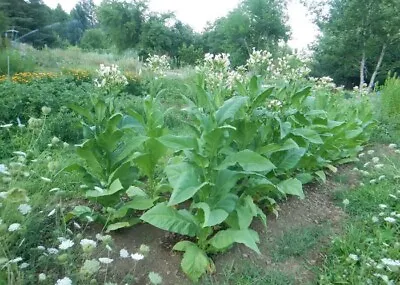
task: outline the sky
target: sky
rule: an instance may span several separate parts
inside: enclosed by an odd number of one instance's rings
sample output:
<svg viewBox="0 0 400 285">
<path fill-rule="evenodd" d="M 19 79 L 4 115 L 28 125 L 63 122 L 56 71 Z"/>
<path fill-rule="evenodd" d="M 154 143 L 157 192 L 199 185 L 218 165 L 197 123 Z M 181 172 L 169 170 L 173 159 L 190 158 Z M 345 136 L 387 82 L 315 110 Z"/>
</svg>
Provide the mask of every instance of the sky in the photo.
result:
<svg viewBox="0 0 400 285">
<path fill-rule="evenodd" d="M 160 12 L 174 11 L 179 20 L 192 26 L 196 31 L 201 32 L 208 22 L 212 22 L 218 18 L 224 16 L 230 11 L 234 9 L 241 0 L 150 0 L 150 10 Z M 306 49 L 308 44 L 314 41 L 318 33 L 318 30 L 308 17 L 306 8 L 296 0 L 291 0 L 288 6 L 289 22 L 292 32 L 292 38 L 289 42 L 290 46 L 299 50 Z M 53 8 L 55 8 L 59 2 L 65 11 L 69 12 L 79 0 L 43 0 L 47 5 Z M 102 0 L 94 0 L 95 4 L 99 4 Z"/>
</svg>

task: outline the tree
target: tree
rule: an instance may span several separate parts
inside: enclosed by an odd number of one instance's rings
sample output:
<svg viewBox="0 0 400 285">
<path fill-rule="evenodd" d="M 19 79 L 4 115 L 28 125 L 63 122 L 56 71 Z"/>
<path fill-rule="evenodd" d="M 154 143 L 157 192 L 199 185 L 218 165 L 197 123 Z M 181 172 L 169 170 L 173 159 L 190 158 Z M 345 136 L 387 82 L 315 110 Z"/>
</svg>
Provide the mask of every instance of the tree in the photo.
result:
<svg viewBox="0 0 400 285">
<path fill-rule="evenodd" d="M 90 29 L 95 27 L 97 23 L 96 11 L 96 7 L 93 0 L 80 0 L 75 6 L 71 12 L 71 21 L 67 28 L 67 32 L 70 43 L 75 45 L 79 43 L 84 33 L 88 29 Z"/>
<path fill-rule="evenodd" d="M 396 0 L 367 0 L 363 1 L 351 0 L 331 0 L 329 3 L 329 12 L 326 17 L 318 17 L 323 20 L 316 21 L 322 32 L 322 36 L 315 47 L 315 64 L 314 73 L 317 75 L 333 75 L 333 77 L 338 83 L 353 84 L 358 77 L 358 84 L 361 88 L 371 73 L 370 70 L 374 70 L 369 80 L 369 88 L 373 87 L 383 65 L 385 65 L 385 55 L 389 50 L 396 49 L 399 38 L 400 14 L 400 2 Z"/>
<path fill-rule="evenodd" d="M 279 41 L 282 40 L 286 42 L 289 38 L 289 28 L 286 23 L 287 17 L 285 13 L 286 6 L 285 1 L 271 0 L 243 0 L 240 5 L 225 17 L 219 19 L 209 26 L 204 34 L 207 50 L 212 53 L 226 52 L 231 54 L 231 58 L 233 65 L 243 64 L 245 62 L 253 48 L 260 49 L 276 50 Z"/>
<path fill-rule="evenodd" d="M 107 48 L 108 47 L 106 35 L 101 29 L 90 29 L 85 31 L 79 45 L 82 49 L 90 51 L 93 50 L 103 50 Z"/>
<path fill-rule="evenodd" d="M 102 2 L 101 6 L 99 7 L 98 14 L 100 24 L 111 40 L 116 46 L 118 50 L 122 51 L 128 48 L 134 47 L 139 43 L 145 18 L 145 14 L 148 8 L 147 3 L 143 1 L 123 2 L 112 0 L 107 0 Z"/>
</svg>

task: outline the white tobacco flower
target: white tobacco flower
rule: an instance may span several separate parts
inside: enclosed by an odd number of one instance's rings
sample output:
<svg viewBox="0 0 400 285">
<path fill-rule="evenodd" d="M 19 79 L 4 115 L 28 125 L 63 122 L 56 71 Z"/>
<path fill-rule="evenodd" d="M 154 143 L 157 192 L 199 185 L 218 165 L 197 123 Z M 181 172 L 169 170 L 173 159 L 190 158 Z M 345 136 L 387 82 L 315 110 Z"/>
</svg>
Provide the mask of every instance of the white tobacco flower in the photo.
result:
<svg viewBox="0 0 400 285">
<path fill-rule="evenodd" d="M 71 240 L 67 239 L 63 241 L 62 241 L 60 245 L 59 244 L 59 249 L 62 250 L 66 250 L 70 248 L 74 245 L 74 242 Z"/>
<path fill-rule="evenodd" d="M 134 260 L 139 261 L 143 259 L 144 259 L 144 255 L 137 253 L 133 254 L 131 254 L 131 258 Z"/>
<path fill-rule="evenodd" d="M 129 252 L 125 249 L 121 249 L 120 252 L 120 257 L 123 258 L 128 258 L 129 256 Z"/>
<path fill-rule="evenodd" d="M 70 278 L 66 277 L 62 278 L 64 279 L 59 279 L 57 280 L 55 285 L 72 285 L 72 280 Z"/>
<path fill-rule="evenodd" d="M 8 227 L 8 231 L 10 232 L 14 232 L 20 229 L 21 225 L 18 223 L 14 223 L 12 224 Z"/>
<path fill-rule="evenodd" d="M 21 206 L 20 204 L 18 208 L 19 212 L 23 215 L 26 215 L 30 213 L 32 209 L 32 207 L 30 205 L 26 204 L 21 204 Z"/>
<path fill-rule="evenodd" d="M 107 258 L 100 258 L 98 259 L 101 263 L 106 264 L 111 264 L 113 261 L 113 259 Z"/>
</svg>

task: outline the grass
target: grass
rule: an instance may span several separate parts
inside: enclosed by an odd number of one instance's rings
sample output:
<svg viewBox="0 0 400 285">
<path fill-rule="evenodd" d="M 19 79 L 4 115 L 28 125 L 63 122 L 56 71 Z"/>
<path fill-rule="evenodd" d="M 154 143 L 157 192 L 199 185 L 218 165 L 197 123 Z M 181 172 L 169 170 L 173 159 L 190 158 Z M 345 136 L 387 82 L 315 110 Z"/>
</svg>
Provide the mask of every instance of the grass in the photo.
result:
<svg viewBox="0 0 400 285">
<path fill-rule="evenodd" d="M 277 239 L 277 243 L 274 247 L 272 255 L 274 260 L 278 262 L 284 261 L 292 257 L 297 257 L 302 256 L 317 245 L 322 237 L 326 235 L 328 230 L 327 230 L 326 226 L 319 226 L 315 225 L 315 226 L 300 227 L 286 231 L 280 239 Z"/>
<path fill-rule="evenodd" d="M 261 268 L 249 263 L 244 263 L 246 264 L 239 269 L 232 264 L 232 266 L 227 266 L 223 271 L 218 278 L 219 280 L 214 280 L 209 278 L 203 285 L 265 285 L 288 285 L 295 284 L 295 280 L 294 276 L 285 273 L 277 270 Z"/>
<path fill-rule="evenodd" d="M 391 176 L 382 181 L 371 184 L 366 181 L 366 186 L 359 187 L 353 191 L 342 191 L 336 197 L 337 201 L 343 206 L 345 211 L 350 215 L 344 226 L 344 234 L 334 239 L 321 272 L 318 284 L 399 284 L 400 276 L 397 272 L 400 268 L 400 227 L 399 223 L 400 217 L 400 206 L 398 200 L 400 196 L 400 181 Z M 389 175 L 390 173 L 395 174 L 397 170 L 397 166 L 400 162 L 400 157 L 381 148 L 373 154 L 378 156 L 386 165 L 385 173 Z M 382 173 L 373 172 L 371 176 L 376 176 Z M 341 201 L 349 202 L 345 207 Z M 399 265 L 388 266 L 390 262 Z"/>
</svg>

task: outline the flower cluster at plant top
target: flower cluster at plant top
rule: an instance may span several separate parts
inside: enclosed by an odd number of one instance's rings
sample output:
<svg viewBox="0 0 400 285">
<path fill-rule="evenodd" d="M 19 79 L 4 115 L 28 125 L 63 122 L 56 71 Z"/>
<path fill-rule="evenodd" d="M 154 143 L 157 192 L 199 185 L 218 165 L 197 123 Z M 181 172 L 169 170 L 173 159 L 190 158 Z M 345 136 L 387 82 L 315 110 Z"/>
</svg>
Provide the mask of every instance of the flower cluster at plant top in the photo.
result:
<svg viewBox="0 0 400 285">
<path fill-rule="evenodd" d="M 369 94 L 370 92 L 369 88 L 368 87 L 367 83 L 363 83 L 361 88 L 361 90 L 359 86 L 355 86 L 353 87 L 353 91 L 357 93 L 362 96 L 365 96 Z"/>
<path fill-rule="evenodd" d="M 157 77 L 163 77 L 166 75 L 166 71 L 170 70 L 171 69 L 168 56 L 164 55 L 161 56 L 157 55 L 149 55 L 149 56 L 146 60 L 144 67 L 149 70 Z"/>
<path fill-rule="evenodd" d="M 313 84 L 313 89 L 316 90 L 326 89 L 332 91 L 342 91 L 344 90 L 344 86 L 341 86 L 337 87 L 332 78 L 328 76 L 323 76 L 325 77 L 317 78 L 313 77 L 309 77 L 310 82 L 314 83 Z"/>
<path fill-rule="evenodd" d="M 127 78 L 122 73 L 117 65 L 112 64 L 111 66 L 107 66 L 103 64 L 100 64 L 100 69 L 96 70 L 97 74 L 97 76 L 94 80 L 95 85 L 100 88 L 110 89 L 115 88 L 121 88 L 124 86 L 128 84 Z"/>
<path fill-rule="evenodd" d="M 205 82 L 208 88 L 212 90 L 223 88 L 227 88 L 228 90 L 232 90 L 236 81 L 243 83 L 255 74 L 263 76 L 267 80 L 282 80 L 286 81 L 303 79 L 309 74 L 310 70 L 307 65 L 307 61 L 302 60 L 295 55 L 281 57 L 274 60 L 272 54 L 265 50 L 259 50 L 253 49 L 253 51 L 245 65 L 232 69 L 229 58 L 230 54 L 215 54 L 217 55 L 206 53 L 202 65 L 196 67 L 196 71 L 204 75 Z"/>
</svg>

